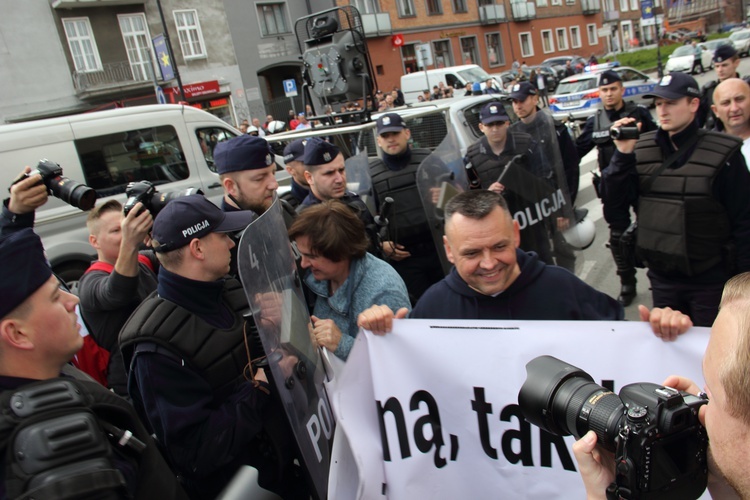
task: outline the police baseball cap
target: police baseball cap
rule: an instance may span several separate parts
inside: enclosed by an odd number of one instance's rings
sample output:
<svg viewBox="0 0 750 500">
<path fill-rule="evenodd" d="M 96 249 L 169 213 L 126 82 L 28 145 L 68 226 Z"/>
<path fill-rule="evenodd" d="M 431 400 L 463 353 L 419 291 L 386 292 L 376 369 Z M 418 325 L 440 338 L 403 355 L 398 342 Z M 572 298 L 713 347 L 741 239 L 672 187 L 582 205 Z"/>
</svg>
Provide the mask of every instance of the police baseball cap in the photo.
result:
<svg viewBox="0 0 750 500">
<path fill-rule="evenodd" d="M 169 202 L 159 213 L 154 220 L 152 232 L 152 238 L 154 242 L 154 251 L 159 252 L 169 252 L 186 246 L 195 238 L 201 238 L 213 232 L 235 232 L 245 229 L 252 221 L 256 214 L 250 211 L 244 211 L 224 212 L 202 195 L 196 194 L 177 198 Z"/>
<path fill-rule="evenodd" d="M 509 118 L 503 104 L 497 101 L 492 101 L 483 107 L 480 112 L 480 122 L 485 125 L 496 122 L 508 122 Z"/>
<path fill-rule="evenodd" d="M 406 126 L 401 116 L 395 113 L 389 113 L 382 116 L 377 119 L 377 134 L 379 135 L 384 133 L 393 132 L 398 132 L 406 128 Z"/>
<path fill-rule="evenodd" d="M 718 62 L 720 63 L 729 60 L 739 54 L 732 44 L 725 44 L 725 45 L 718 46 L 714 52 L 713 59 L 714 62 Z"/>
<path fill-rule="evenodd" d="M 303 160 L 304 165 L 313 166 L 326 164 L 331 162 L 337 157 L 340 152 L 339 148 L 332 144 L 318 137 L 314 137 L 309 139 L 305 145 Z"/>
<path fill-rule="evenodd" d="M 673 72 L 661 78 L 661 79 L 651 92 L 642 96 L 645 98 L 657 98 L 657 97 L 674 100 L 684 97 L 701 98 L 700 88 L 695 79 L 691 76 L 681 72 Z"/>
<path fill-rule="evenodd" d="M 521 100 L 525 100 L 528 96 L 533 95 L 537 95 L 538 93 L 535 87 L 529 82 L 519 82 L 521 83 L 514 84 L 509 95 L 510 99 Z"/>
<path fill-rule="evenodd" d="M 213 155 L 218 174 L 223 174 L 231 172 L 250 170 L 265 168 L 274 164 L 274 156 L 267 141 L 261 137 L 244 134 L 240 136 L 221 142 L 215 147 Z"/>
<path fill-rule="evenodd" d="M 616 82 L 622 82 L 622 79 L 618 73 L 612 70 L 607 70 L 600 74 L 598 86 L 603 86 L 612 84 Z"/>
<path fill-rule="evenodd" d="M 0 320 L 22 303 L 48 281 L 53 274 L 46 260 L 42 243 L 38 235 L 29 227 L 0 238 L 0 261 L 4 266 L 0 281 Z"/>
<path fill-rule="evenodd" d="M 302 161 L 304 154 L 305 145 L 308 139 L 296 139 L 284 147 L 283 153 L 283 157 L 285 162 L 296 161 Z"/>
</svg>

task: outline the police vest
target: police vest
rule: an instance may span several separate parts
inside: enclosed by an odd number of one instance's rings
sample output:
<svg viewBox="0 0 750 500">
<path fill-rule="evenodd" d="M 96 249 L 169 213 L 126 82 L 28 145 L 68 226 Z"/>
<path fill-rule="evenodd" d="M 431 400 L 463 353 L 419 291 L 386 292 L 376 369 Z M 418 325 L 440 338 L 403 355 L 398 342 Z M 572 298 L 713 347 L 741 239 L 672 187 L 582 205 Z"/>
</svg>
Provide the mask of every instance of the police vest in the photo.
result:
<svg viewBox="0 0 750 500">
<path fill-rule="evenodd" d="M 592 140 L 596 145 L 598 149 L 598 163 L 601 170 L 608 166 L 613 155 L 616 149 L 610 135 L 610 129 L 612 126 L 612 122 L 605 110 L 599 109 L 594 116 L 594 125 L 592 135 Z M 617 112 L 618 119 L 624 117 L 631 116 L 635 117 L 634 114 L 637 109 L 637 104 L 630 102 L 626 102 L 624 107 Z"/>
<path fill-rule="evenodd" d="M 712 186 L 716 177 L 731 155 L 741 147 L 741 140 L 725 134 L 703 131 L 695 149 L 685 164 L 677 168 L 668 168 L 655 178 L 649 191 L 648 186 L 653 173 L 658 170 L 664 160 L 661 149 L 655 141 L 656 131 L 642 135 L 636 147 L 637 169 L 639 177 L 639 191 L 637 253 L 650 269 L 667 274 L 680 274 L 690 276 L 704 272 L 721 263 L 730 241 L 730 221 L 725 209 L 713 196 Z"/>
<path fill-rule="evenodd" d="M 390 219 L 391 227 L 397 228 L 399 243 L 409 246 L 410 243 L 418 243 L 431 236 L 425 213 L 417 186 L 416 175 L 420 165 L 432 152 L 427 148 L 412 149 L 409 163 L 403 168 L 397 171 L 390 170 L 380 158 L 370 159 L 369 166 L 373 188 L 381 205 L 386 197 L 391 197 L 394 201 L 393 211 Z"/>
<path fill-rule="evenodd" d="M 129 403 L 97 383 L 89 380 L 61 377 L 32 383 L 0 393 L 0 447 L 5 467 L 5 488 L 8 499 L 37 499 L 124 498 L 167 500 L 186 497 L 153 441 Z M 132 472 L 129 483 L 115 463 Z"/>
<path fill-rule="evenodd" d="M 145 342 L 152 346 L 158 346 L 181 358 L 193 369 L 201 373 L 214 391 L 241 379 L 243 372 L 249 361 L 245 343 L 245 320 L 242 315 L 249 310 L 246 297 L 239 281 L 231 279 L 226 282 L 223 293 L 223 301 L 233 313 L 234 323 L 229 329 L 222 329 L 212 326 L 191 312 L 166 299 L 159 297 L 156 292 L 150 294 L 133 314 L 121 331 L 119 339 L 125 366 L 129 368 L 137 348 L 149 350 L 148 346 L 138 346 Z M 246 333 L 250 336 L 250 327 Z"/>
<path fill-rule="evenodd" d="M 513 141 L 508 154 L 504 152 L 496 157 L 486 142 L 486 138 L 482 138 L 469 146 L 466 155 L 472 165 L 476 170 L 480 178 L 481 184 L 484 189 L 488 189 L 491 184 L 498 181 L 498 178 L 504 167 L 516 154 L 522 154 L 530 151 L 533 140 L 531 135 L 523 132 L 508 132 L 506 140 L 507 141 Z M 506 149 L 509 144 L 506 142 Z"/>
</svg>

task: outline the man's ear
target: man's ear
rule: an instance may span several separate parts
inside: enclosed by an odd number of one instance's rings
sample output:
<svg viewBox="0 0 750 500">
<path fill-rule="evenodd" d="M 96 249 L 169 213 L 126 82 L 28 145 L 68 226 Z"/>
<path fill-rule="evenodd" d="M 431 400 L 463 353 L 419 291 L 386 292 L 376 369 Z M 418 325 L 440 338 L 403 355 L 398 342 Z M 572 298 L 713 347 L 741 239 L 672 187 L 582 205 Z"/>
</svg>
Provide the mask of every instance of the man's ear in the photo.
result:
<svg viewBox="0 0 750 500">
<path fill-rule="evenodd" d="M 520 235 L 520 226 L 517 220 L 513 218 L 513 229 L 514 247 L 516 248 L 520 248 L 520 244 L 521 240 Z"/>
<path fill-rule="evenodd" d="M 94 249 L 98 250 L 100 247 L 98 243 L 98 239 L 96 235 L 90 234 L 88 239 L 90 244 Z"/>
<path fill-rule="evenodd" d="M 311 172 L 307 170 L 304 171 L 304 176 L 308 184 L 312 186 L 314 185 L 314 182 L 313 177 Z"/>
<path fill-rule="evenodd" d="M 201 240 L 198 238 L 193 238 L 188 245 L 187 249 L 193 257 L 200 260 L 204 260 L 206 256 L 203 248 Z"/>
<path fill-rule="evenodd" d="M 232 177 L 227 174 L 221 181 L 225 192 L 231 195 L 236 197 L 237 195 L 236 183 Z"/>
<path fill-rule="evenodd" d="M 11 347 L 12 348 L 26 350 L 32 349 L 34 346 L 32 341 L 25 332 L 23 320 L 13 318 L 0 321 L 0 343 Z"/>
<path fill-rule="evenodd" d="M 453 255 L 449 239 L 446 235 L 443 235 L 443 242 L 447 258 L 450 263 L 455 264 L 454 255 Z"/>
</svg>

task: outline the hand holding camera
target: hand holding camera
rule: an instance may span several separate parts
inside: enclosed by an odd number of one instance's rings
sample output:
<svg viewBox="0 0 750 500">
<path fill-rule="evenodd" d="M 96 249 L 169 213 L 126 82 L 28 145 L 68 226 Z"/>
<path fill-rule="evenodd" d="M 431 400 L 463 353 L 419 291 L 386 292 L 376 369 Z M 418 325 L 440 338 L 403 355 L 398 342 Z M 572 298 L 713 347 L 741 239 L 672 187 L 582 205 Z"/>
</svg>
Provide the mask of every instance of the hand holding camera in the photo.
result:
<svg viewBox="0 0 750 500">
<path fill-rule="evenodd" d="M 94 207 L 96 201 L 97 195 L 95 190 L 85 185 L 74 181 L 62 175 L 63 171 L 60 165 L 46 159 L 41 159 L 37 165 L 36 170 L 32 171 L 27 167 L 21 175 L 15 179 L 10 189 L 12 194 L 14 186 L 29 180 L 35 177 L 35 185 L 41 181 L 39 185 L 44 187 L 49 193 L 70 205 L 85 211 L 89 210 Z M 29 208 L 23 206 L 21 208 Z"/>
<path fill-rule="evenodd" d="M 639 137 L 640 125 L 635 118 L 630 117 L 626 117 L 616 121 L 610 129 L 610 134 L 618 151 L 624 154 L 629 154 L 634 152 L 635 146 Z"/>
<path fill-rule="evenodd" d="M 8 210 L 13 213 L 19 215 L 33 212 L 47 202 L 48 196 L 48 191 L 46 187 L 42 182 L 41 175 L 37 173 L 32 175 L 30 174 L 31 168 L 26 166 L 10 189 L 10 197 L 8 206 Z"/>
</svg>

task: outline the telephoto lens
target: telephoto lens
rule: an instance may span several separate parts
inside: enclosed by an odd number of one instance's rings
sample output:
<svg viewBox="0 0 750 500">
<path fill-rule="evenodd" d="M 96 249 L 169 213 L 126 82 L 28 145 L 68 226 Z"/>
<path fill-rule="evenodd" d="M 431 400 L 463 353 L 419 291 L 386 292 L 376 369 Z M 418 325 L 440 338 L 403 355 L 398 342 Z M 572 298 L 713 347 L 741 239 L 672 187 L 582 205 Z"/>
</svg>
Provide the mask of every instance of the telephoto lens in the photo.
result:
<svg viewBox="0 0 750 500">
<path fill-rule="evenodd" d="M 62 175 L 63 171 L 60 165 L 46 159 L 41 159 L 37 165 L 36 170 L 29 173 L 26 177 L 32 176 L 37 174 L 41 175 L 43 182 L 51 194 L 72 206 L 82 210 L 87 211 L 93 208 L 95 204 L 97 196 L 95 190 L 85 185 L 74 181 Z"/>
</svg>

